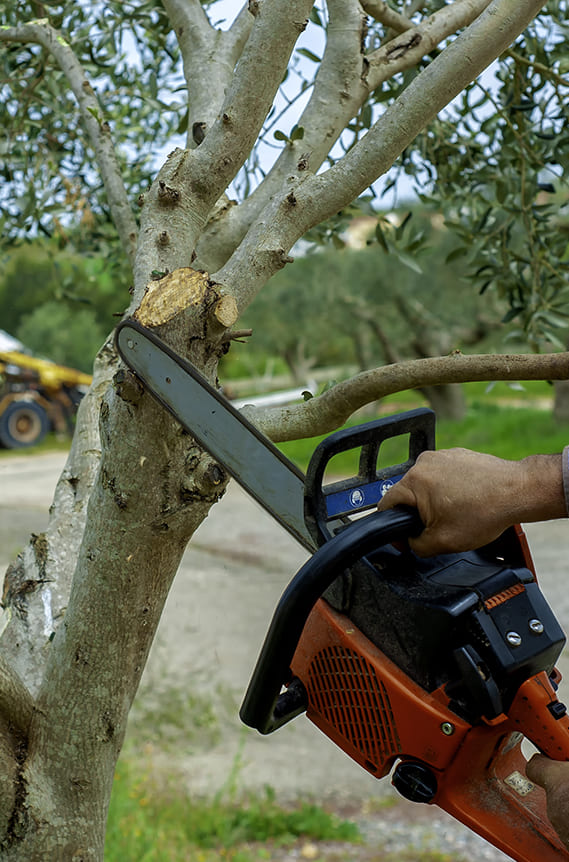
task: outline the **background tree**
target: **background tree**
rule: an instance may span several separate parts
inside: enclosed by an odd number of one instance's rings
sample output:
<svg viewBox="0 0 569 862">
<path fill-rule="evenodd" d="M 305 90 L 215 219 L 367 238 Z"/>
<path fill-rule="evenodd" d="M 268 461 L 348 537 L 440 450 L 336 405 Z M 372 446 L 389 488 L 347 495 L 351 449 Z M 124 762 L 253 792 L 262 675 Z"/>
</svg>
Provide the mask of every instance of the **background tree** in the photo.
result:
<svg viewBox="0 0 569 862">
<path fill-rule="evenodd" d="M 0 195 L 4 237 L 15 239 L 25 230 L 52 233 L 77 225 L 87 208 L 103 242 L 111 221 L 132 272 L 130 312 L 215 380 L 218 361 L 231 342 L 231 328 L 276 271 L 289 263 L 292 246 L 310 230 L 335 216 L 383 176 L 438 114 L 522 33 L 540 11 L 543 0 L 457 0 L 449 4 L 410 2 L 397 9 L 382 2 L 333 0 L 313 8 L 313 0 L 252 0 L 221 26 L 222 6 L 187 0 L 79 4 L 45 0 L 3 7 L 0 31 L 3 53 L 1 116 L 4 187 Z M 98 356 L 94 385 L 82 405 L 70 455 L 56 490 L 48 530 L 33 539 L 5 574 L 0 693 L 0 848 L 4 859 L 102 859 L 107 804 L 128 715 L 168 590 L 188 541 L 225 487 L 209 460 L 118 363 L 109 340 Z M 567 376 L 565 355 L 537 358 L 453 357 L 370 371 L 284 413 L 261 411 L 254 418 L 276 440 L 335 429 L 353 409 L 394 389 L 467 379 Z M 548 34 L 564 10 L 560 2 L 532 32 Z M 530 37 L 515 43 L 535 71 Z M 269 170 L 264 159 L 267 148 L 277 156 Z M 69 182 L 81 192 L 68 200 Z M 187 139 L 174 149 L 178 129 Z M 293 121 L 288 108 L 299 107 Z"/>
<path fill-rule="evenodd" d="M 485 352 L 500 346 L 505 326 L 501 322 L 508 309 L 507 302 L 498 300 L 494 295 L 481 295 L 467 283 L 467 267 L 461 258 L 449 266 L 445 260 L 456 248 L 456 237 L 444 227 L 433 226 L 431 212 L 407 210 L 395 216 L 395 225 L 383 218 L 382 245 L 373 241 L 373 224 L 377 217 L 357 221 L 358 232 L 363 232 L 364 248 L 353 248 L 348 235 L 346 248 L 320 248 L 296 259 L 294 266 L 279 271 L 245 314 L 244 321 L 253 331 L 248 353 L 281 356 L 287 365 L 295 383 L 307 385 L 316 367 L 332 366 L 345 376 L 350 367 L 361 371 L 381 364 L 447 354 L 453 350 L 473 351 L 476 345 Z M 466 408 L 460 385 L 449 384 L 441 387 L 424 387 L 424 394 L 439 416 L 445 418 L 460 418 Z"/>
<path fill-rule="evenodd" d="M 92 370 L 93 360 L 114 322 L 128 303 L 120 280 L 114 281 L 99 253 L 95 255 L 78 252 L 73 241 L 63 247 L 53 238 L 13 244 L 8 248 L 0 274 L 0 319 L 2 328 L 18 338 L 32 351 L 65 365 L 76 367 L 88 373 Z"/>
</svg>

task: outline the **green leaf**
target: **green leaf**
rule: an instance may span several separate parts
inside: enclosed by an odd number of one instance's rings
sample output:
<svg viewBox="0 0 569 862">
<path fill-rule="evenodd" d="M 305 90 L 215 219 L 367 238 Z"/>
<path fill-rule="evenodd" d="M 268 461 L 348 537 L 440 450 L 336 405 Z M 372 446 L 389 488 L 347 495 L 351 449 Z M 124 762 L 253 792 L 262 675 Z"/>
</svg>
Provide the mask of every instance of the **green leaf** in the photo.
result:
<svg viewBox="0 0 569 862">
<path fill-rule="evenodd" d="M 276 140 L 289 142 L 289 138 L 290 137 L 280 130 L 276 130 L 273 134 L 273 136 Z"/>
<path fill-rule="evenodd" d="M 308 49 L 306 48 L 299 48 L 297 53 L 300 54 L 313 62 L 317 63 L 321 63 L 321 58 Z"/>
<path fill-rule="evenodd" d="M 421 267 L 414 257 L 394 247 L 393 250 L 398 259 L 407 267 L 416 273 L 422 275 L 423 271 Z"/>
<path fill-rule="evenodd" d="M 395 234 L 397 239 L 400 239 L 407 225 L 411 219 L 413 215 L 413 211 L 409 211 L 399 226 L 396 227 Z"/>
<path fill-rule="evenodd" d="M 176 130 L 176 134 L 185 134 L 188 128 L 189 114 L 189 108 L 182 116 Z"/>
<path fill-rule="evenodd" d="M 499 204 L 503 204 L 507 198 L 508 192 L 508 184 L 501 180 L 497 180 L 496 185 L 496 198 Z"/>
<path fill-rule="evenodd" d="M 386 253 L 389 252 L 389 247 L 385 235 L 381 226 L 380 222 L 378 221 L 375 228 L 375 234 L 376 238 Z"/>
<path fill-rule="evenodd" d="M 493 209 L 493 207 L 488 207 L 480 219 L 475 228 L 475 234 L 480 233 L 484 228 Z"/>
<path fill-rule="evenodd" d="M 502 323 L 508 323 L 520 314 L 524 310 L 523 307 L 512 307 L 502 318 Z"/>
<path fill-rule="evenodd" d="M 290 138 L 291 141 L 301 140 L 304 136 L 304 127 L 300 126 L 294 126 L 291 131 Z"/>
<path fill-rule="evenodd" d="M 309 20 L 316 25 L 323 28 L 323 23 L 317 10 L 315 6 L 313 6 L 309 16 Z"/>
<path fill-rule="evenodd" d="M 467 255 L 469 249 L 464 246 L 459 246 L 454 249 L 447 255 L 445 259 L 445 263 L 447 264 L 451 263 L 456 260 Z"/>
<path fill-rule="evenodd" d="M 364 128 L 370 129 L 372 122 L 372 107 L 368 102 L 363 108 L 361 112 L 361 122 Z"/>
</svg>

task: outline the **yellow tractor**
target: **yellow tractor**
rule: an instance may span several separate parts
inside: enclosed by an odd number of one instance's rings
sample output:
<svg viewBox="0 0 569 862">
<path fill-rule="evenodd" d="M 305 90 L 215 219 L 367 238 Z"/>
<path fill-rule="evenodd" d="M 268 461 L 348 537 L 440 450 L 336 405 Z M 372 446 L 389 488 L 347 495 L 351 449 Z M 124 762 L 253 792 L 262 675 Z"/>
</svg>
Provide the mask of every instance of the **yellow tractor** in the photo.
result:
<svg viewBox="0 0 569 862">
<path fill-rule="evenodd" d="M 78 404 L 91 382 L 91 376 L 73 369 L 15 351 L 0 352 L 0 446 L 11 449 L 28 447 L 39 443 L 51 429 L 61 434 L 70 431 Z"/>
</svg>

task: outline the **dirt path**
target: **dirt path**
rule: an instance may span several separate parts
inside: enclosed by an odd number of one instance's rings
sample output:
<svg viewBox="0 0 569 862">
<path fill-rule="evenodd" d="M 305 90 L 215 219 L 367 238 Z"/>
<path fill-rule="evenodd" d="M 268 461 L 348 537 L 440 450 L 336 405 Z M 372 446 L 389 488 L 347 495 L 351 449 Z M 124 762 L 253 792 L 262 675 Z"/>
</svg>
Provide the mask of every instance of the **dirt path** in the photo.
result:
<svg viewBox="0 0 569 862">
<path fill-rule="evenodd" d="M 399 800 L 387 779 L 378 782 L 358 767 L 301 717 L 268 738 L 243 728 L 237 716 L 239 704 L 276 603 L 286 583 L 305 559 L 305 552 L 233 483 L 227 494 L 202 525 L 184 559 L 166 606 L 133 714 L 129 741 L 154 765 L 173 763 L 192 792 L 211 793 L 230 783 L 241 789 L 258 790 L 269 784 L 284 798 L 308 796 L 348 809 L 357 808 L 364 820 L 367 815 L 373 831 L 385 827 L 382 841 L 402 831 L 408 839 L 410 825 L 428 835 L 436 832 L 439 848 L 470 859 L 506 859 L 437 810 L 420 808 Z M 17 457 L 0 460 L 0 564 L 2 571 L 31 533 L 45 528 L 53 487 L 65 460 L 63 454 Z M 529 538 L 543 588 L 562 625 L 569 630 L 569 594 L 565 562 L 569 539 L 567 521 L 528 526 Z M 561 668 L 569 680 L 569 659 L 563 656 Z M 368 817 L 380 807 L 381 816 Z"/>
</svg>

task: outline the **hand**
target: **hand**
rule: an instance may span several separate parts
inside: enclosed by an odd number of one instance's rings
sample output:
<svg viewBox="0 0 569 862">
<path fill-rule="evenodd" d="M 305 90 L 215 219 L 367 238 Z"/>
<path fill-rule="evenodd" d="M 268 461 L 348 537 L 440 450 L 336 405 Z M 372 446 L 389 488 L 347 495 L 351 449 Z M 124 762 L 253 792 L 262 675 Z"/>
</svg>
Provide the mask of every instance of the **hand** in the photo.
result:
<svg viewBox="0 0 569 862">
<path fill-rule="evenodd" d="M 411 547 L 419 556 L 430 556 L 440 553 L 475 549 L 497 538 L 507 527 L 519 522 L 566 516 L 561 469 L 561 456 L 531 456 L 520 461 L 509 461 L 489 455 L 458 448 L 454 449 L 423 452 L 406 475 L 388 491 L 378 505 L 380 511 L 401 504 L 417 508 L 425 528 L 418 538 L 408 540 Z"/>
<path fill-rule="evenodd" d="M 565 846 L 569 849 L 569 762 L 562 762 L 551 760 L 543 755 L 535 754 L 526 766 L 526 772 L 529 779 L 545 789 L 547 801 L 547 813 L 550 821 Z"/>
</svg>

